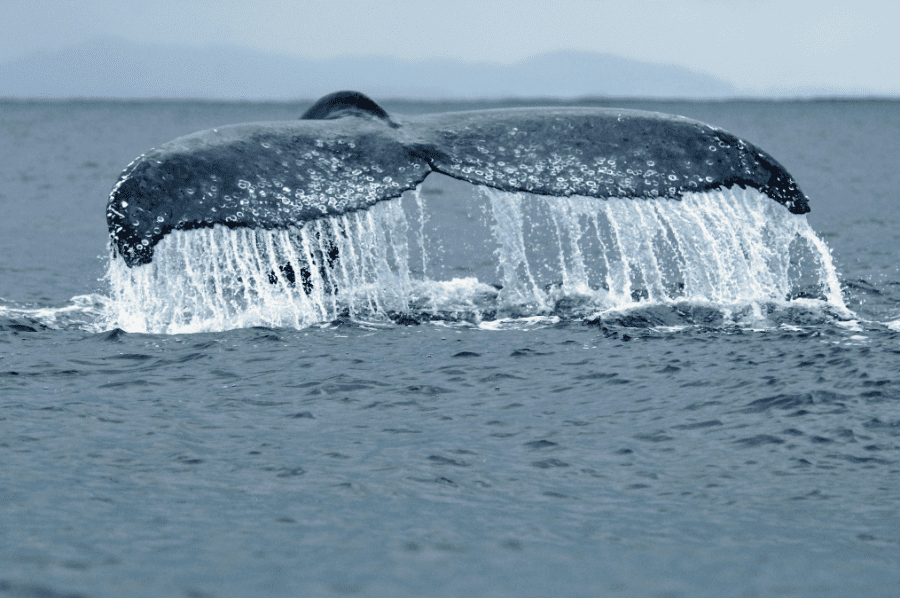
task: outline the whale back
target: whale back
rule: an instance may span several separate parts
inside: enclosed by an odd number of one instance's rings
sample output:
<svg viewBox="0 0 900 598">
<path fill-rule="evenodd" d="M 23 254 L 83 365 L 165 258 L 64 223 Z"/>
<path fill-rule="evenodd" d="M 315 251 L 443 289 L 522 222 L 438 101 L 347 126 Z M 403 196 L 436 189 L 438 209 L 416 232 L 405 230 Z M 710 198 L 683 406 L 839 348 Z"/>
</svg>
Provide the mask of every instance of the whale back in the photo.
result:
<svg viewBox="0 0 900 598">
<path fill-rule="evenodd" d="M 339 118 L 346 116 L 368 116 L 388 120 L 390 115 L 373 100 L 364 94 L 354 91 L 339 91 L 324 96 L 314 103 L 299 119 L 304 120 L 325 120 Z"/>
</svg>

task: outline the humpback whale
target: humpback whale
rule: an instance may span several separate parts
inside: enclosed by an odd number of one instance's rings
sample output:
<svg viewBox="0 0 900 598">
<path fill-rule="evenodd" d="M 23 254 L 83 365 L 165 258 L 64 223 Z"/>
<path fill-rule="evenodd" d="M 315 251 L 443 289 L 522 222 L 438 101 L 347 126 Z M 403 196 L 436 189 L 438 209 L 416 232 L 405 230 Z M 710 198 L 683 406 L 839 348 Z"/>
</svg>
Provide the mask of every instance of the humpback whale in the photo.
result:
<svg viewBox="0 0 900 598">
<path fill-rule="evenodd" d="M 145 153 L 126 167 L 109 195 L 107 220 L 112 246 L 130 268 L 152 262 L 155 245 L 172 231 L 222 226 L 231 228 L 286 229 L 320 218 L 367 208 L 416 188 L 431 171 L 502 191 L 558 196 L 679 200 L 682 194 L 737 186 L 755 188 L 797 215 L 809 212 L 807 198 L 784 168 L 766 152 L 721 129 L 683 117 L 635 110 L 584 107 L 496 109 L 406 117 L 392 116 L 362 93 L 345 91 L 322 97 L 296 121 L 235 124 L 186 135 Z"/>
</svg>

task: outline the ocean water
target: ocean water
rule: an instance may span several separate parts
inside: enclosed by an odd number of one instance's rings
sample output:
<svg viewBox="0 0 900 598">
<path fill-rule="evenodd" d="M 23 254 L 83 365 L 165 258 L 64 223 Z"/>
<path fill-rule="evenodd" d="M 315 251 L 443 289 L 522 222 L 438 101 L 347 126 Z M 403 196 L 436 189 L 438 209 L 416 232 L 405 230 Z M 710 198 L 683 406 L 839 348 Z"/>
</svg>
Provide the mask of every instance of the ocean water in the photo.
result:
<svg viewBox="0 0 900 598">
<path fill-rule="evenodd" d="M 900 594 L 900 171 L 900 101 L 806 102 L 594 102 L 679 114 L 720 126 L 762 147 L 782 163 L 809 196 L 812 213 L 797 217 L 753 191 L 733 190 L 661 203 L 544 198 L 482 190 L 434 175 L 416 192 L 354 216 L 281 233 L 211 230 L 172 235 L 160 245 L 153 267 L 129 269 L 109 257 L 104 202 L 121 169 L 140 153 L 182 134 L 229 123 L 297 118 L 306 104 L 181 102 L 0 102 L 0 461 L 0 597 L 325 595 L 398 596 L 895 596 Z M 408 114 L 522 104 L 393 102 L 387 111 Z M 322 258 L 333 245 L 340 249 L 337 263 Z"/>
</svg>

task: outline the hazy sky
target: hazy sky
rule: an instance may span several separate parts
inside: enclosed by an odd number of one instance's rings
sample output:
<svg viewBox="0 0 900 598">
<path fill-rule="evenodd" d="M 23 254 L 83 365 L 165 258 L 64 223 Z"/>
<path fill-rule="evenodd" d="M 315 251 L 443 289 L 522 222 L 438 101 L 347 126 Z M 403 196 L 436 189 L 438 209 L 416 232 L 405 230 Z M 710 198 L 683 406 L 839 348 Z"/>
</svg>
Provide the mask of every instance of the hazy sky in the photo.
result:
<svg viewBox="0 0 900 598">
<path fill-rule="evenodd" d="M 114 34 L 132 41 L 196 46 L 231 45 L 298 57 L 315 58 L 370 54 L 411 59 L 441 57 L 474 61 L 513 62 L 538 53 L 557 50 L 579 50 L 601 52 L 651 62 L 675 64 L 721 78 L 748 92 L 817 88 L 829 92 L 900 94 L 900 2 L 884 0 L 816 1 L 764 0 L 507 0 L 413 1 L 369 2 L 358 0 L 307 1 L 297 0 L 0 0 L 0 61 Z"/>
</svg>

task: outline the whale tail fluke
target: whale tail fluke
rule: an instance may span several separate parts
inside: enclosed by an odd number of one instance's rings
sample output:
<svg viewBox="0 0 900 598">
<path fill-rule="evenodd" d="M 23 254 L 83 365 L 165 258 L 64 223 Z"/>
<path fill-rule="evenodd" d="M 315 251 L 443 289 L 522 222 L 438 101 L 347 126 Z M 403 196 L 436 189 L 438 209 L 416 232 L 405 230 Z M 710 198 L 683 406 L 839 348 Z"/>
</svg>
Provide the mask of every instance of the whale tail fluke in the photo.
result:
<svg viewBox="0 0 900 598">
<path fill-rule="evenodd" d="M 374 100 L 357 91 L 339 91 L 320 98 L 296 121 L 231 125 L 184 136 L 145 153 L 125 169 L 110 195 L 106 213 L 112 244 L 130 268 L 152 262 L 155 245 L 173 231 L 217 227 L 270 230 L 294 228 L 324 218 L 370 209 L 376 203 L 395 199 L 418 187 L 430 173 L 442 174 L 480 187 L 513 193 L 560 197 L 682 200 L 687 194 L 754 188 L 796 215 L 810 211 L 806 197 L 783 167 L 761 149 L 720 129 L 682 117 L 634 110 L 583 107 L 506 109 L 437 114 L 392 119 Z"/>
</svg>

